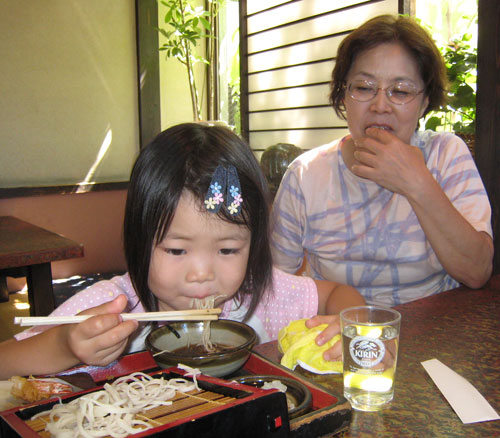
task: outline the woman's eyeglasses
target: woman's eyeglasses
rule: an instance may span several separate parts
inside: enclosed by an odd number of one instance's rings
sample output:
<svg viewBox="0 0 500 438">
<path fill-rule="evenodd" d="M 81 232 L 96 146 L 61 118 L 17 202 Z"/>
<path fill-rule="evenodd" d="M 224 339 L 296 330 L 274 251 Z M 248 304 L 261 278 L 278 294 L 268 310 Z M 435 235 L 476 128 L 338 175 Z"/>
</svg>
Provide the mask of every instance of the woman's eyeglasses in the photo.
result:
<svg viewBox="0 0 500 438">
<path fill-rule="evenodd" d="M 416 96 L 424 91 L 423 89 L 419 91 L 417 89 L 414 85 L 406 82 L 396 82 L 385 88 L 378 87 L 378 84 L 373 82 L 362 80 L 357 80 L 348 84 L 347 87 L 348 92 L 351 98 L 358 101 L 365 102 L 372 100 L 377 94 L 379 90 L 385 91 L 388 99 L 393 103 L 399 105 L 409 104 Z"/>
</svg>

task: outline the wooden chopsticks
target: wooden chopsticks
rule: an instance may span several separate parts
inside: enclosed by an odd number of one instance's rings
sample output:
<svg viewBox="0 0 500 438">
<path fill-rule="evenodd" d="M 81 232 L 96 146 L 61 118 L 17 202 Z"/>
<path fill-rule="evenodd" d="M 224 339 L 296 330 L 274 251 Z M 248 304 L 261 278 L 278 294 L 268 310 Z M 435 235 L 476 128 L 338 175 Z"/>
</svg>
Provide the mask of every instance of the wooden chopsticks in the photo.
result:
<svg viewBox="0 0 500 438">
<path fill-rule="evenodd" d="M 178 311 L 149 312 L 141 313 L 121 313 L 122 321 L 130 320 L 145 321 L 194 321 L 217 320 L 218 316 L 221 312 L 220 308 L 212 309 L 194 309 Z M 55 325 L 77 323 L 81 322 L 95 315 L 78 315 L 74 316 L 56 316 L 34 317 L 14 317 L 14 323 L 23 326 Z"/>
</svg>

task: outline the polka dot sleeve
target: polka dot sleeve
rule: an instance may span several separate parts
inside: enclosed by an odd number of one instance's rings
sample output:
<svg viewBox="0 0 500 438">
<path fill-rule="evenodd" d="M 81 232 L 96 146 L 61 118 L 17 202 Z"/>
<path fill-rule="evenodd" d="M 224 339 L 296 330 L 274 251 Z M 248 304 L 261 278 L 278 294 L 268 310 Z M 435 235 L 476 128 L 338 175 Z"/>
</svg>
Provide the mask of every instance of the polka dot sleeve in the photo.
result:
<svg viewBox="0 0 500 438">
<path fill-rule="evenodd" d="M 257 308 L 255 314 L 262 322 L 271 340 L 277 338 L 280 329 L 284 327 L 294 320 L 311 317 L 317 315 L 318 309 L 318 294 L 316 284 L 311 278 L 307 277 L 292 275 L 274 268 L 273 273 L 273 291 L 267 295 L 267 298 L 260 303 Z"/>
</svg>

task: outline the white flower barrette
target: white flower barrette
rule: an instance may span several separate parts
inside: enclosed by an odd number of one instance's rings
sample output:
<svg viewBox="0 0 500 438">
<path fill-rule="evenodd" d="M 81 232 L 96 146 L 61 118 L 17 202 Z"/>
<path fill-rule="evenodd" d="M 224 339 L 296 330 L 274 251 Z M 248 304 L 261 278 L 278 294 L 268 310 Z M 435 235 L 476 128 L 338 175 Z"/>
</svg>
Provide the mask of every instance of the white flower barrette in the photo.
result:
<svg viewBox="0 0 500 438">
<path fill-rule="evenodd" d="M 241 187 L 236 168 L 230 164 L 227 168 L 219 165 L 215 170 L 208 190 L 204 201 L 205 207 L 209 212 L 217 213 L 225 201 L 228 210 L 231 215 L 238 215 L 241 211 L 241 205 L 243 201 L 241 191 Z"/>
</svg>

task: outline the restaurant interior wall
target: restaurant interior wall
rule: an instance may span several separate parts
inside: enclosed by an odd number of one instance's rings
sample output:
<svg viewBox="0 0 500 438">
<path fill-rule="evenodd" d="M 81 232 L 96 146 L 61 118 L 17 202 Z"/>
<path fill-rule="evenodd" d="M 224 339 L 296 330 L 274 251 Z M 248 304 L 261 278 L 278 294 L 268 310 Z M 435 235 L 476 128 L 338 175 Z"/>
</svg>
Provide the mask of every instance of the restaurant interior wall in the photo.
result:
<svg viewBox="0 0 500 438">
<path fill-rule="evenodd" d="M 66 2 L 50 0 L 45 2 L 28 1 L 20 2 L 0 2 L 0 15 L 2 66 L 0 77 L 3 84 L 0 109 L 0 140 L 3 152 L 9 159 L 0 161 L 0 189 L 12 188 L 122 182 L 128 180 L 132 164 L 139 149 L 138 86 L 134 0 L 117 1 L 109 0 L 87 0 L 83 2 Z"/>
<path fill-rule="evenodd" d="M 13 216 L 65 236 L 84 245 L 84 258 L 53 262 L 52 267 L 53 278 L 58 279 L 78 275 L 124 271 L 126 267 L 123 251 L 121 234 L 126 195 L 126 190 L 114 190 L 71 195 L 47 195 L 41 196 L 0 199 L 0 216 Z"/>
<path fill-rule="evenodd" d="M 12 215 L 70 238 L 84 245 L 85 258 L 58 262 L 52 264 L 53 278 L 64 278 L 72 275 L 125 270 L 121 233 L 126 192 L 125 188 L 98 192 L 39 195 L 38 187 L 48 184 L 63 185 L 68 181 L 60 181 L 58 173 L 76 161 L 83 166 L 77 172 L 75 182 L 83 181 L 99 155 L 107 137 L 110 141 L 110 149 L 92 176 L 98 176 L 104 162 L 112 169 L 121 166 L 117 180 L 127 180 L 132 163 L 138 150 L 137 89 L 134 1 L 92 0 L 80 3 L 51 0 L 47 2 L 0 2 L 0 22 L 3 30 L 2 55 L 3 70 L 0 76 L 5 86 L 2 92 L 0 113 L 3 121 L 0 130 L 2 147 L 1 188 L 23 185 L 34 186 L 33 196 L 2 196 L 0 200 L 0 215 Z M 115 56 L 105 57 L 110 46 L 114 46 Z M 20 181 L 5 181 L 8 172 Z M 113 181 L 113 170 L 104 181 Z"/>
</svg>

